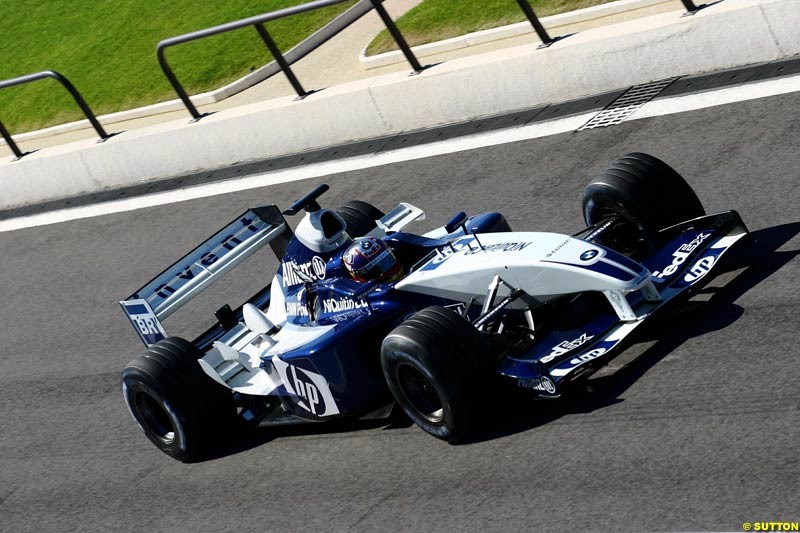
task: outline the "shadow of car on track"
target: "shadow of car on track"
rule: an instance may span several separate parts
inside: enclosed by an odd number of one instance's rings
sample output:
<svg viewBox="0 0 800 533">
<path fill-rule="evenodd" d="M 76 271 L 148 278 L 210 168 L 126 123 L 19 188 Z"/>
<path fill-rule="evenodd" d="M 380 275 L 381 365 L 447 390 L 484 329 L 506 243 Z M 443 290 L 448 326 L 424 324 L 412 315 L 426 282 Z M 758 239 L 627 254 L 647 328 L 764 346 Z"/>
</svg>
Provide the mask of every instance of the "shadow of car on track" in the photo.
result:
<svg viewBox="0 0 800 533">
<path fill-rule="evenodd" d="M 741 296 L 776 272 L 799 254 L 800 250 L 782 251 L 777 250 L 800 232 L 800 221 L 752 232 L 753 244 L 732 251 L 720 267 L 719 273 L 691 299 L 675 306 L 643 327 L 636 337 L 635 342 L 656 341 L 645 351 L 611 374 L 590 378 L 586 387 L 576 388 L 563 398 L 555 400 L 536 401 L 511 391 L 508 398 L 495 398 L 492 402 L 501 402 L 508 407 L 494 417 L 489 426 L 468 440 L 460 441 L 459 446 L 505 437 L 541 426 L 569 414 L 588 413 L 625 401 L 619 397 L 651 368 L 689 339 L 731 326 L 745 311 L 735 303 Z M 231 438 L 203 461 L 211 460 L 243 452 L 284 437 L 338 435 L 372 429 L 406 429 L 414 424 L 396 407 L 388 419 L 352 420 L 259 428 Z M 720 280 L 728 280 L 721 287 L 714 284 Z M 546 403 L 547 410 L 540 408 Z"/>
<path fill-rule="evenodd" d="M 740 297 L 775 273 L 799 254 L 800 250 L 778 250 L 800 232 L 800 221 L 751 232 L 752 245 L 733 250 L 720 266 L 718 274 L 688 300 L 678 303 L 662 315 L 656 316 L 650 324 L 643 325 L 633 342 L 656 341 L 639 355 L 611 374 L 603 375 L 603 368 L 580 388 L 575 388 L 561 399 L 548 401 L 546 411 L 541 408 L 545 401 L 523 400 L 505 404 L 514 406 L 504 410 L 483 432 L 459 444 L 468 444 L 500 438 L 529 430 L 570 414 L 588 413 L 625 401 L 619 397 L 650 369 L 689 339 L 728 327 L 744 314 L 744 310 L 735 303 Z M 626 357 L 624 352 L 616 359 L 608 362 L 613 365 L 617 360 Z M 715 285 L 721 281 L 727 281 L 721 286 Z"/>
</svg>

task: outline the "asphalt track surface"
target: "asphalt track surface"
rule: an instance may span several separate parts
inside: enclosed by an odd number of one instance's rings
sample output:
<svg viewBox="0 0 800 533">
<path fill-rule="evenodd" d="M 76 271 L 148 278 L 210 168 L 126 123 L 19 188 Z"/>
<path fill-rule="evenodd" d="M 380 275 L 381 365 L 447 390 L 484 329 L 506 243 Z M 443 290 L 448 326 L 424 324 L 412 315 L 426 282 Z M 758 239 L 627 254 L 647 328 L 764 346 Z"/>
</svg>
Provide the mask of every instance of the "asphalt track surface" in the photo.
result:
<svg viewBox="0 0 800 533">
<path fill-rule="evenodd" d="M 318 181 L 312 180 L 0 234 L 0 317 L 3 353 L 0 363 L 0 530 L 5 531 L 277 531 L 281 530 L 596 531 L 740 531 L 744 521 L 800 521 L 800 399 L 798 395 L 800 311 L 800 154 L 798 150 L 800 95 L 796 93 L 625 123 L 612 128 L 560 135 L 331 176 L 327 206 L 358 197 L 388 209 L 397 201 L 410 201 L 430 213 L 420 230 L 442 224 L 454 211 L 501 210 L 515 229 L 571 232 L 580 228 L 579 196 L 585 182 L 614 158 L 632 150 L 648 151 L 670 162 L 692 183 L 709 211 L 737 208 L 757 239 L 704 293 L 644 331 L 639 342 L 593 381 L 594 391 L 571 402 L 511 403 L 489 397 L 497 416 L 486 432 L 466 445 L 446 445 L 408 424 L 368 422 L 265 431 L 211 461 L 183 466 L 155 449 L 132 422 L 121 399 L 118 372 L 142 347 L 115 304 L 181 254 L 252 204 L 273 203 L 284 206 Z M 250 260 L 167 326 L 174 332 L 189 334 L 212 322 L 211 310 L 223 302 L 235 304 L 271 276 L 275 261 Z"/>
</svg>

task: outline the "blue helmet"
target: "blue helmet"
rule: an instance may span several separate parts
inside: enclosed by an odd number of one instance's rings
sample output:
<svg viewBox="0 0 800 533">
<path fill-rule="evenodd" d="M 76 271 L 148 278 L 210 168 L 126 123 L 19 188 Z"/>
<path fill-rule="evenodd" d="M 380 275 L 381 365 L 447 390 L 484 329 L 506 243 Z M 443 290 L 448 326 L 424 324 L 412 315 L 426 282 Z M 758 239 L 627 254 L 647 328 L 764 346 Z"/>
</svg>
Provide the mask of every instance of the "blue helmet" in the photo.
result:
<svg viewBox="0 0 800 533">
<path fill-rule="evenodd" d="M 384 241 L 375 237 L 368 236 L 355 239 L 345 250 L 342 257 L 343 264 L 352 278 L 358 281 L 384 281 L 396 277 L 401 273 L 402 267 L 394 254 Z"/>
</svg>

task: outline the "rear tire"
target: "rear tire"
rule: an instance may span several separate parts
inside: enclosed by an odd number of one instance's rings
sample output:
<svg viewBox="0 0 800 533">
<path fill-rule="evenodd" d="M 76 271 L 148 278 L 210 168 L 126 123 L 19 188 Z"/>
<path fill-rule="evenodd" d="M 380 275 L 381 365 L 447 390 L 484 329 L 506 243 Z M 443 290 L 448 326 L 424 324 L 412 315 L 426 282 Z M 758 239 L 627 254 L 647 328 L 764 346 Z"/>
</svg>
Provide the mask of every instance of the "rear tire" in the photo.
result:
<svg viewBox="0 0 800 533">
<path fill-rule="evenodd" d="M 235 428 L 237 420 L 236 411 L 231 392 L 208 377 L 196 361 L 204 355 L 197 347 L 185 340 L 175 337 L 170 337 L 155 344 L 129 363 L 121 373 L 123 395 L 130 412 L 149 440 L 165 453 L 183 462 L 192 462 L 202 459 Z"/>
<path fill-rule="evenodd" d="M 428 433 L 445 441 L 454 442 L 471 434 L 482 420 L 482 402 L 488 382 L 492 380 L 492 358 L 487 339 L 465 319 L 446 308 L 435 306 L 420 311 L 394 329 L 383 341 L 381 353 L 383 372 L 388 385 L 398 404 L 410 419 Z"/>
<path fill-rule="evenodd" d="M 619 217 L 619 223 L 605 234 L 600 242 L 625 254 L 635 256 L 652 249 L 657 239 L 657 233 L 662 229 L 684 221 L 703 216 L 705 212 L 699 199 L 687 182 L 670 166 L 653 156 L 642 153 L 630 153 L 613 162 L 602 174 L 591 181 L 585 189 L 583 195 L 583 208 L 584 218 L 588 226 L 592 226 L 612 216 Z"/>
<path fill-rule="evenodd" d="M 354 200 L 346 203 L 336 211 L 345 221 L 347 225 L 347 233 L 354 238 L 364 236 L 377 227 L 376 221 L 386 215 L 380 210 L 371 204 L 358 200 Z"/>
</svg>

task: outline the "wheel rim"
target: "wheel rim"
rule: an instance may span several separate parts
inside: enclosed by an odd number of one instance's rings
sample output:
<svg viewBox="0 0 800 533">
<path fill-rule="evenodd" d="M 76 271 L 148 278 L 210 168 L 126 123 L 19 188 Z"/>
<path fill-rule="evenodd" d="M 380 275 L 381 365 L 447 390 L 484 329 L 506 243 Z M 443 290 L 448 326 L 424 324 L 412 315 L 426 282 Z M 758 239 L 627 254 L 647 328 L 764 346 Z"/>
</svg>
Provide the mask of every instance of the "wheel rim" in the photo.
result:
<svg viewBox="0 0 800 533">
<path fill-rule="evenodd" d="M 600 243 L 628 256 L 636 256 L 645 251 L 649 250 L 650 245 L 646 228 L 642 223 L 636 220 L 618 206 L 599 204 L 601 205 L 590 205 L 586 207 L 593 211 L 598 221 L 617 216 L 617 221 L 609 232 L 600 238 Z"/>
<path fill-rule="evenodd" d="M 171 419 L 166 410 L 155 398 L 143 391 L 137 391 L 134 397 L 133 405 L 135 410 L 138 414 L 138 418 L 147 431 L 153 434 L 160 440 L 166 444 L 172 444 L 175 440 L 175 430 Z"/>
<path fill-rule="evenodd" d="M 417 368 L 409 364 L 401 364 L 397 369 L 396 374 L 399 387 L 408 403 L 419 415 L 432 424 L 441 424 L 444 419 L 444 410 L 442 401 L 432 382 Z"/>
</svg>

